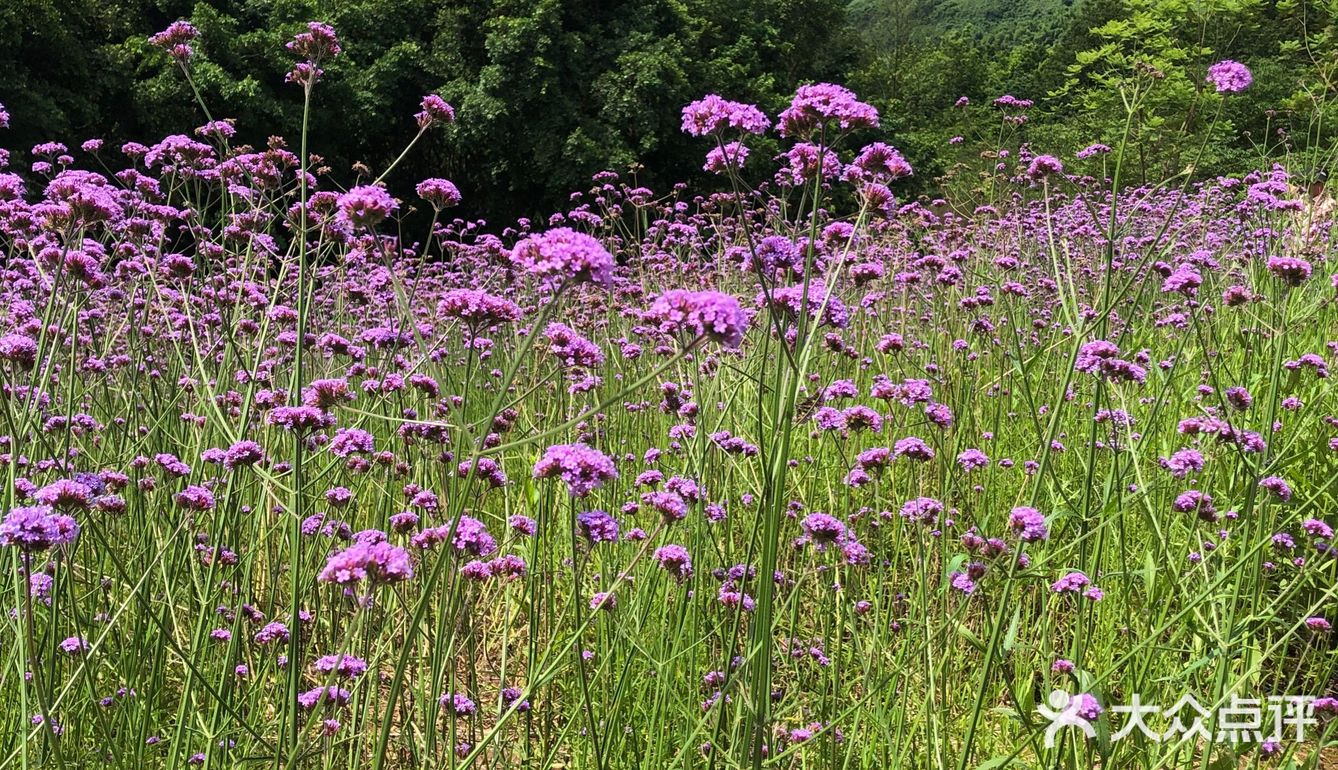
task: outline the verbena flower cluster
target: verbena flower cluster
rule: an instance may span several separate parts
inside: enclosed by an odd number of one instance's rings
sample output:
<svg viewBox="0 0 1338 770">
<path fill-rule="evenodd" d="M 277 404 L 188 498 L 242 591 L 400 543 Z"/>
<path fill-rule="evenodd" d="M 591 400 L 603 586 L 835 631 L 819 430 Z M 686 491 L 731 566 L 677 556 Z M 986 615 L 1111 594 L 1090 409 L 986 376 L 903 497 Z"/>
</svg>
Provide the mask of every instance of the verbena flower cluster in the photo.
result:
<svg viewBox="0 0 1338 770">
<path fill-rule="evenodd" d="M 155 142 L 74 154 L 57 142 L 35 148 L 30 168 L 0 173 L 0 466 L 6 471 L 1 698 L 8 764 L 34 766 L 537 767 L 686 766 L 884 767 L 922 755 L 970 767 L 997 756 L 1026 763 L 1124 765 L 1079 731 L 1043 756 L 1025 718 L 1041 692 L 1075 692 L 1075 714 L 1098 721 L 1128 692 L 1164 700 L 1240 681 L 1252 696 L 1312 694 L 1320 731 L 1333 731 L 1334 470 L 1338 468 L 1338 405 L 1328 371 L 1338 356 L 1338 288 L 1330 224 L 1284 166 L 1185 183 L 1111 190 L 1103 168 L 1125 145 L 993 148 L 997 183 L 970 200 L 910 200 L 899 190 L 912 165 L 881 133 L 879 111 L 840 85 L 803 85 L 779 115 L 713 94 L 684 107 L 681 128 L 699 142 L 720 191 L 652 190 L 606 171 L 551 217 L 498 228 L 443 213 L 469 196 L 425 162 L 417 185 L 385 184 L 385 168 L 342 185 L 277 139 L 260 149 L 230 139 L 265 128 L 221 120 Z M 333 27 L 311 23 L 289 45 L 296 98 L 309 97 L 341 48 Z M 184 77 L 208 76 L 197 30 L 180 21 L 150 40 Z M 439 95 L 400 119 L 411 137 L 458 119 Z M 1224 94 L 1249 86 L 1248 69 L 1223 61 L 1207 77 Z M 1017 126 L 1032 102 L 1008 95 L 993 101 L 1001 126 Z M 415 207 L 422 235 L 396 236 Z"/>
</svg>

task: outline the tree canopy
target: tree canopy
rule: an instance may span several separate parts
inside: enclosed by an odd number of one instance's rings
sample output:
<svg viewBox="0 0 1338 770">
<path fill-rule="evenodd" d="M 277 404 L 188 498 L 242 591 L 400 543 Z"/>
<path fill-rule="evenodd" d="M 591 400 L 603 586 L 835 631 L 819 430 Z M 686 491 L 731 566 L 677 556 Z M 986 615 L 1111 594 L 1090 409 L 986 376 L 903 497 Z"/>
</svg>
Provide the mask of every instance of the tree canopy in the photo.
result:
<svg viewBox="0 0 1338 770">
<path fill-rule="evenodd" d="M 1006 92 L 1037 100 L 1026 138 L 1044 151 L 1070 152 L 1122 129 L 1121 89 L 1144 79 L 1158 83 L 1137 117 L 1141 173 L 1154 177 L 1184 165 L 1186 153 L 1208 141 L 1200 163 L 1208 170 L 1279 150 L 1328 147 L 1325 107 L 1333 67 L 1335 0 L 768 0 L 340 0 L 121 0 L 92 4 L 77 0 L 36 0 L 0 7 L 0 100 L 15 117 L 5 143 L 19 149 L 44 141 L 95 138 L 148 141 L 201 124 L 207 119 L 173 61 L 145 39 L 177 18 L 188 19 L 202 31 L 192 73 L 212 117 L 235 119 L 239 141 L 261 145 L 273 134 L 296 135 L 302 109 L 296 89 L 283 81 L 290 62 L 282 45 L 308 19 L 328 20 L 340 33 L 346 53 L 331 65 L 317 93 L 311 145 L 338 174 L 360 161 L 373 168 L 387 166 L 413 131 L 412 116 L 422 95 L 436 91 L 457 107 L 455 129 L 425 137 L 391 180 L 405 185 L 425 176 L 447 176 L 460 184 L 469 214 L 508 218 L 550 211 L 600 170 L 635 171 L 638 181 L 660 187 L 701 174 L 701 148 L 679 132 L 681 106 L 709 91 L 758 104 L 774 114 L 802 82 L 829 80 L 848 84 L 883 111 L 885 133 L 915 165 L 917 189 L 928 192 L 952 165 L 977 155 L 989 126 L 953 107 L 960 95 L 980 104 Z M 1239 58 L 1254 70 L 1257 84 L 1214 122 L 1202 91 L 1205 68 L 1220 58 Z"/>
</svg>

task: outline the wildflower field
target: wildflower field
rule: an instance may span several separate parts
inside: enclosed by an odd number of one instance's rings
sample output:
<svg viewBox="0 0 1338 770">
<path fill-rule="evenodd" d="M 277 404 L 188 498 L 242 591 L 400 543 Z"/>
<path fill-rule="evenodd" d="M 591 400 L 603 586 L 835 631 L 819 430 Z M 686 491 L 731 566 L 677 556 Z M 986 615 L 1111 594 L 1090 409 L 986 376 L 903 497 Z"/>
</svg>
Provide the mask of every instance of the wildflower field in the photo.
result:
<svg viewBox="0 0 1338 770">
<path fill-rule="evenodd" d="M 0 767 L 219 768 L 1338 768 L 1337 546 L 1338 409 L 1329 370 L 1338 358 L 1338 283 L 1329 213 L 1285 166 L 1135 186 L 1120 175 L 1128 143 L 1043 155 L 999 146 L 985 181 L 989 197 L 970 206 L 902 200 L 896 182 L 914 173 L 871 107 L 843 86 L 803 85 L 780 115 L 710 94 L 682 109 L 720 191 L 651 190 L 607 172 L 550 219 L 494 229 L 450 216 L 463 193 L 444 178 L 389 190 L 378 168 L 345 185 L 314 160 L 305 133 L 258 148 L 232 145 L 233 124 L 220 119 L 149 145 L 39 145 L 31 170 L 0 172 L 0 439 L 3 497 L 0 650 Z M 290 44 L 291 80 L 310 110 L 325 65 L 341 52 L 334 29 L 314 22 Z M 453 107 L 431 94 L 405 123 L 409 167 L 417 138 L 453 123 Z M 1230 60 L 1209 70 L 1209 108 L 1250 85 L 1250 71 Z M 154 38 L 191 80 L 193 27 L 178 22 Z M 1008 95 L 984 107 L 1015 123 L 1031 103 Z M 748 150 L 764 134 L 783 142 L 779 158 Z M 1255 715 L 1255 725 L 1223 722 L 1229 709 Z M 1134 703 L 1159 709 L 1131 723 Z"/>
</svg>

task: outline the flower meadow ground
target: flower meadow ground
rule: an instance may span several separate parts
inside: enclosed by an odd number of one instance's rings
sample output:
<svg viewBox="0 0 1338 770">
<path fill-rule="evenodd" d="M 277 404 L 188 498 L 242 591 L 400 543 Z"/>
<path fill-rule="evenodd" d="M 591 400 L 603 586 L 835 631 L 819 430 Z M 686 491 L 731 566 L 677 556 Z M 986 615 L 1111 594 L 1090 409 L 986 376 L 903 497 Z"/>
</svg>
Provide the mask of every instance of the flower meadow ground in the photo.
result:
<svg viewBox="0 0 1338 770">
<path fill-rule="evenodd" d="M 300 149 L 234 147 L 226 120 L 146 146 L 35 147 L 31 174 L 0 173 L 4 508 L 0 767 L 483 767 L 1122 768 L 1331 767 L 1338 680 L 1334 652 L 1338 411 L 1328 368 L 1338 360 L 1337 284 L 1329 224 L 1280 166 L 1226 178 L 1138 187 L 1119 184 L 1120 145 L 1055 157 L 1014 149 L 990 179 L 991 201 L 967 211 L 897 201 L 892 191 L 911 166 L 877 136 L 878 112 L 839 85 L 806 85 L 778 117 L 713 95 L 684 108 L 683 123 L 728 193 L 652 192 L 605 173 L 563 213 L 494 233 L 444 213 L 463 194 L 444 178 L 390 191 L 370 177 L 341 189 Z M 294 88 L 311 104 L 323 62 L 340 53 L 335 31 L 315 23 L 292 44 Z M 154 38 L 190 75 L 192 28 L 179 22 Z M 746 155 L 750 136 L 777 131 L 792 148 L 774 162 Z M 430 95 L 416 118 L 420 134 L 452 122 L 452 107 Z M 1249 70 L 1227 61 L 1210 76 L 1223 95 L 1249 86 Z M 1222 709 L 1252 703 L 1263 724 L 1231 730 Z M 435 215 L 421 234 L 401 231 L 410 206 Z M 1127 706 L 1160 706 L 1133 730 Z M 1025 112 L 1025 99 L 999 101 L 1005 120 Z"/>
</svg>

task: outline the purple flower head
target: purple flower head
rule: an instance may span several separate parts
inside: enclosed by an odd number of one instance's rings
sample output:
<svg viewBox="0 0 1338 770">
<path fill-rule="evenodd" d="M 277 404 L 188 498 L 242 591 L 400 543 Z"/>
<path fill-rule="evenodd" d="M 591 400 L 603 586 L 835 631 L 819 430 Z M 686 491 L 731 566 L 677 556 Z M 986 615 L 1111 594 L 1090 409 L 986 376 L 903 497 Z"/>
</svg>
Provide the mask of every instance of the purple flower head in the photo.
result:
<svg viewBox="0 0 1338 770">
<path fill-rule="evenodd" d="M 78 523 L 70 516 L 56 513 L 50 506 L 39 506 L 13 508 L 0 523 L 0 546 L 11 546 L 30 553 L 40 552 L 55 547 L 72 544 L 78 536 L 80 529 Z"/>
<path fill-rule="evenodd" d="M 658 548 L 653 555 L 660 567 L 670 573 L 680 583 L 690 579 L 693 574 L 693 567 L 689 551 L 681 545 L 671 544 Z"/>
<path fill-rule="evenodd" d="M 299 407 L 277 407 L 269 412 L 266 420 L 269 424 L 281 427 L 289 431 L 303 433 L 331 426 L 335 423 L 336 419 L 333 415 L 313 406 L 301 406 Z"/>
<path fill-rule="evenodd" d="M 306 31 L 299 33 L 287 44 L 287 48 L 297 55 L 314 63 L 339 55 L 342 51 L 334 29 L 328 24 L 317 22 L 308 22 Z"/>
<path fill-rule="evenodd" d="M 960 453 L 957 459 L 958 463 L 964 471 L 968 472 L 989 466 L 989 457 L 981 450 L 972 448 L 964 451 Z"/>
<path fill-rule="evenodd" d="M 446 693 L 439 697 L 439 705 L 444 709 L 448 709 L 455 717 L 464 717 L 474 715 L 477 710 L 475 702 L 462 693 Z"/>
<path fill-rule="evenodd" d="M 421 111 L 415 115 L 415 119 L 420 129 L 425 129 L 433 125 L 441 125 L 453 123 L 455 119 L 455 112 L 452 106 L 439 96 L 433 93 L 423 97 L 421 104 Z"/>
<path fill-rule="evenodd" d="M 491 576 L 508 581 L 518 579 L 527 573 L 527 565 L 522 557 L 512 554 L 507 554 L 491 561 L 487 564 Z"/>
<path fill-rule="evenodd" d="M 742 169 L 749 155 L 749 149 L 740 142 L 731 142 L 721 146 L 716 146 L 707 152 L 703 170 L 717 174 L 722 174 L 732 170 Z"/>
<path fill-rule="evenodd" d="M 469 461 L 462 462 L 457 467 L 457 474 L 463 477 L 473 474 L 477 477 L 484 479 L 493 488 L 499 488 L 507 485 L 509 480 L 501 466 L 495 459 L 485 457 L 478 460 L 475 464 L 471 465 Z"/>
<path fill-rule="evenodd" d="M 302 389 L 302 400 L 304 405 L 324 410 L 337 406 L 345 402 L 355 400 L 356 396 L 345 379 L 320 379 L 312 382 L 306 387 Z"/>
<path fill-rule="evenodd" d="M 893 455 L 900 457 L 904 456 L 917 461 L 925 461 L 932 460 L 935 456 L 934 450 L 918 437 L 906 437 L 895 442 L 893 449 Z"/>
<path fill-rule="evenodd" d="M 597 345 L 564 324 L 553 322 L 544 327 L 543 337 L 549 344 L 549 351 L 560 359 L 565 366 L 589 369 L 601 365 L 605 359 L 603 352 Z"/>
<path fill-rule="evenodd" d="M 934 525 L 944 510 L 944 505 L 938 500 L 927 497 L 919 497 L 904 503 L 900 510 L 900 516 L 911 522 L 927 525 Z"/>
<path fill-rule="evenodd" d="M 210 121 L 196 128 L 194 133 L 201 138 L 231 139 L 237 133 L 232 119 Z M 93 140 L 89 142 L 86 142 L 83 148 L 90 153 L 94 153 L 101 149 L 101 140 L 95 140 L 99 143 L 93 149 L 88 146 Z"/>
<path fill-rule="evenodd" d="M 1014 508 L 1010 514 L 1009 523 L 1010 528 L 1025 542 L 1035 542 L 1045 540 L 1048 536 L 1048 530 L 1045 524 L 1044 517 L 1037 509 L 1023 506 Z"/>
<path fill-rule="evenodd" d="M 780 170 L 777 175 L 778 183 L 797 185 L 820 178 L 824 181 L 836 178 L 842 172 L 842 164 L 836 152 L 828 148 L 821 148 L 814 144 L 806 142 L 799 142 L 792 147 L 783 155 L 787 162 L 787 167 Z"/>
<path fill-rule="evenodd" d="M 1270 476 L 1262 479 L 1258 482 L 1260 487 L 1271 492 L 1282 502 L 1289 502 L 1292 498 L 1293 494 L 1292 490 L 1285 480 L 1277 476 Z"/>
<path fill-rule="evenodd" d="M 262 462 L 265 458 L 265 453 L 261 445 L 254 441 L 248 440 L 240 440 L 229 447 L 224 453 L 223 464 L 226 469 L 230 470 L 253 465 Z"/>
<path fill-rule="evenodd" d="M 377 583 L 392 583 L 407 580 L 413 576 L 412 562 L 407 551 L 384 541 L 374 542 L 363 541 L 329 556 L 327 563 L 318 576 L 318 581 L 347 586 L 369 580 Z"/>
<path fill-rule="evenodd" d="M 898 149 L 881 142 L 876 142 L 864 147 L 856 157 L 852 165 L 858 172 L 859 177 L 866 180 L 884 182 L 911 176 L 914 170 Z"/>
<path fill-rule="evenodd" d="M 210 490 L 205 487 L 197 485 L 191 485 L 176 495 L 175 499 L 178 505 L 185 509 L 202 512 L 213 510 L 215 506 L 215 499 Z"/>
<path fill-rule="evenodd" d="M 521 700 L 523 692 L 520 688 L 512 686 L 503 688 L 500 693 L 501 699 L 501 705 L 504 710 L 510 709 L 514 705 L 516 711 L 522 713 L 530 711 L 531 705 L 528 700 Z"/>
<path fill-rule="evenodd" d="M 815 281 L 808 285 L 807 295 L 803 284 L 774 289 L 770 295 L 770 306 L 773 312 L 778 312 L 795 319 L 804 312 L 824 324 L 840 329 L 848 326 L 850 315 L 846 307 L 834 293 L 829 293 L 827 287 L 819 282 Z M 759 292 L 755 300 L 757 307 L 767 306 L 768 296 L 763 292 Z"/>
<path fill-rule="evenodd" d="M 1034 104 L 1033 100 L 1019 98 L 1008 93 L 993 100 L 993 105 L 1001 109 L 1008 110 L 1008 109 L 1025 110 L 1030 109 Z"/>
<path fill-rule="evenodd" d="M 1226 389 L 1224 392 L 1225 399 L 1230 406 L 1239 411 L 1243 411 L 1249 408 L 1252 403 L 1252 397 L 1248 390 L 1243 387 L 1235 386 Z"/>
<path fill-rule="evenodd" d="M 607 482 L 618 477 L 618 472 L 611 459 L 598 450 L 581 443 L 550 446 L 534 466 L 533 477 L 543 479 L 559 477 L 568 485 L 570 494 L 574 497 L 584 497 Z"/>
<path fill-rule="evenodd" d="M 34 497 L 38 503 L 58 509 L 67 510 L 87 509 L 92 500 L 93 492 L 88 485 L 69 479 L 60 479 L 37 490 Z"/>
<path fill-rule="evenodd" d="M 371 454 L 374 450 L 374 438 L 370 432 L 356 428 L 340 428 L 335 434 L 329 445 L 329 451 L 336 456 L 344 458 L 354 454 Z"/>
<path fill-rule="evenodd" d="M 727 100 L 715 94 L 709 94 L 701 99 L 693 102 L 684 107 L 682 111 L 682 130 L 690 135 L 699 137 L 722 133 L 731 129 L 742 133 L 761 134 L 769 128 L 771 123 L 764 113 L 754 105 Z"/>
<path fill-rule="evenodd" d="M 560 284 L 568 281 L 583 282 L 588 281 L 607 286 L 612 282 L 614 258 L 597 239 L 566 227 L 558 227 L 539 234 L 530 236 L 517 243 L 511 254 L 512 261 L 519 267 L 547 282 Z"/>
<path fill-rule="evenodd" d="M 641 502 L 657 511 L 666 523 L 680 520 L 686 517 L 689 508 L 683 497 L 672 491 L 652 491 L 641 494 Z"/>
<path fill-rule="evenodd" d="M 1162 293 L 1178 293 L 1191 298 L 1197 296 L 1197 291 L 1203 280 L 1202 276 L 1192 265 L 1183 264 L 1164 279 L 1161 288 Z"/>
<path fill-rule="evenodd" d="M 1311 536 L 1331 541 L 1334 537 L 1334 530 L 1326 523 L 1318 519 L 1313 518 L 1309 518 L 1302 522 L 1302 528 Z"/>
<path fill-rule="evenodd" d="M 368 665 L 362 658 L 343 654 L 324 655 L 313 663 L 313 670 L 320 674 L 327 674 L 334 673 L 346 679 L 356 679 L 367 671 Z"/>
<path fill-rule="evenodd" d="M 1203 520 L 1209 522 L 1215 522 L 1218 518 L 1211 496 L 1199 490 L 1189 490 L 1178 495 L 1172 505 L 1172 509 L 1177 512 L 1184 513 L 1194 512 Z"/>
<path fill-rule="evenodd" d="M 841 420 L 847 429 L 851 431 L 868 430 L 875 433 L 880 433 L 883 426 L 882 416 L 875 410 L 863 405 L 854 405 L 843 410 Z"/>
<path fill-rule="evenodd" d="M 1238 93 L 1243 91 L 1251 85 L 1253 79 L 1250 71 L 1245 65 L 1233 60 L 1223 60 L 1211 66 L 1208 71 L 1206 82 L 1214 86 L 1218 93 Z"/>
<path fill-rule="evenodd" d="M 854 92 L 841 86 L 828 83 L 799 86 L 791 105 L 779 115 L 779 131 L 782 136 L 790 137 L 808 135 L 827 123 L 842 132 L 858 128 L 876 128 L 880 124 L 877 110 L 870 105 L 859 101 Z"/>
<path fill-rule="evenodd" d="M 859 392 L 858 388 L 852 380 L 836 380 L 828 384 L 822 393 L 822 398 L 824 402 L 830 402 L 845 398 L 853 398 L 857 396 Z"/>
<path fill-rule="evenodd" d="M 1107 145 L 1099 143 L 1094 143 L 1084 148 L 1076 153 L 1077 159 L 1085 159 L 1099 155 L 1109 154 L 1113 150 Z"/>
<path fill-rule="evenodd" d="M 802 272 L 803 259 L 798 246 L 795 242 L 783 236 L 772 235 L 764 237 L 757 243 L 753 252 L 749 252 L 744 255 L 741 266 L 746 272 L 759 272 L 770 278 L 778 271 L 795 271 Z"/>
<path fill-rule="evenodd" d="M 847 531 L 845 525 L 838 519 L 826 513 L 811 513 L 800 523 L 808 541 L 813 542 L 820 549 L 837 542 L 844 537 Z"/>
<path fill-rule="evenodd" d="M 399 209 L 399 203 L 380 185 L 361 185 L 353 188 L 339 197 L 337 203 L 339 219 L 354 227 L 370 229 L 375 227 Z"/>
<path fill-rule="evenodd" d="M 305 710 L 311 710 L 323 703 L 332 706 L 345 706 L 351 700 L 352 695 L 348 690 L 333 686 L 320 686 L 304 692 L 298 695 L 298 704 Z"/>
<path fill-rule="evenodd" d="M 968 596 L 973 594 L 976 588 L 976 584 L 966 572 L 954 571 L 950 576 L 950 585 L 956 590 Z"/>
<path fill-rule="evenodd" d="M 1064 170 L 1062 162 L 1056 157 L 1049 155 L 1038 155 L 1031 161 L 1026 171 L 1026 176 L 1034 181 L 1040 181 L 1050 176 L 1063 174 Z"/>
<path fill-rule="evenodd" d="M 36 361 L 38 350 L 37 342 L 33 338 L 22 334 L 11 333 L 0 336 L 0 360 L 9 361 L 24 370 L 30 370 Z"/>
<path fill-rule="evenodd" d="M 437 306 L 438 315 L 463 321 L 468 326 L 473 329 L 484 329 L 519 320 L 522 314 L 521 309 L 514 303 L 504 298 L 476 289 L 452 289 L 445 292 Z"/>
<path fill-rule="evenodd" d="M 453 547 L 458 551 L 479 556 L 488 556 L 496 550 L 496 541 L 487 530 L 485 525 L 478 520 L 468 516 L 461 516 L 452 542 Z"/>
<path fill-rule="evenodd" d="M 1096 340 L 1085 344 L 1080 349 L 1074 367 L 1078 371 L 1094 374 L 1113 381 L 1133 381 L 1141 384 L 1146 381 L 1146 369 L 1135 363 L 1118 358 L 1121 350 L 1115 344 L 1104 340 Z"/>
<path fill-rule="evenodd" d="M 288 641 L 290 638 L 290 632 L 288 628 L 284 623 L 276 621 L 272 621 L 263 626 L 255 635 L 254 639 L 257 644 L 265 645 L 277 642 Z M 263 620 L 263 614 L 259 617 Z"/>
<path fill-rule="evenodd" d="M 1267 269 L 1274 277 L 1288 286 L 1299 286 L 1312 276 L 1312 265 L 1307 261 L 1298 257 L 1282 256 L 1272 256 L 1267 261 Z"/>
<path fill-rule="evenodd" d="M 462 197 L 456 185 L 450 181 L 442 178 L 427 178 L 420 182 L 415 189 L 417 194 L 431 205 L 438 211 L 458 205 L 461 201 Z"/>
<path fill-rule="evenodd" d="M 1084 573 L 1075 571 L 1067 574 L 1051 585 L 1051 590 L 1055 593 L 1076 593 L 1089 586 L 1091 581 Z"/>
<path fill-rule="evenodd" d="M 599 510 L 593 510 L 580 513 L 577 517 L 577 527 L 581 534 L 592 544 L 596 544 L 604 542 L 617 542 L 619 538 L 619 526 L 617 521 L 605 511 Z"/>
<path fill-rule="evenodd" d="M 148 42 L 152 45 L 168 52 L 172 57 L 181 61 L 187 60 L 192 56 L 193 51 L 189 44 L 199 36 L 199 30 L 187 21 L 179 20 L 172 23 L 164 30 L 149 37 Z"/>
<path fill-rule="evenodd" d="M 1098 361 L 1111 359 L 1117 357 L 1120 352 L 1120 348 L 1113 343 L 1103 340 L 1095 340 L 1084 344 L 1080 349 L 1078 358 L 1080 362 L 1085 359 Z"/>
<path fill-rule="evenodd" d="M 1072 697 L 1065 711 L 1088 722 L 1095 721 L 1105 711 L 1095 696 L 1087 693 L 1081 693 Z"/>
<path fill-rule="evenodd" d="M 730 348 L 738 348 L 748 325 L 748 318 L 734 296 L 714 291 L 691 291 L 672 289 L 660 295 L 653 303 L 646 314 L 647 318 L 658 322 L 662 331 L 669 333 L 681 333 L 695 338 L 704 336 Z"/>
<path fill-rule="evenodd" d="M 70 655 L 79 655 L 87 652 L 90 646 L 88 641 L 75 635 L 64 640 L 59 644 L 59 648 L 64 652 Z"/>
<path fill-rule="evenodd" d="M 1198 450 L 1186 448 L 1179 450 L 1172 454 L 1170 458 L 1163 458 L 1159 461 L 1160 465 L 1177 478 L 1185 478 L 1189 473 L 1202 471 L 1205 465 L 1204 457 Z"/>
</svg>

